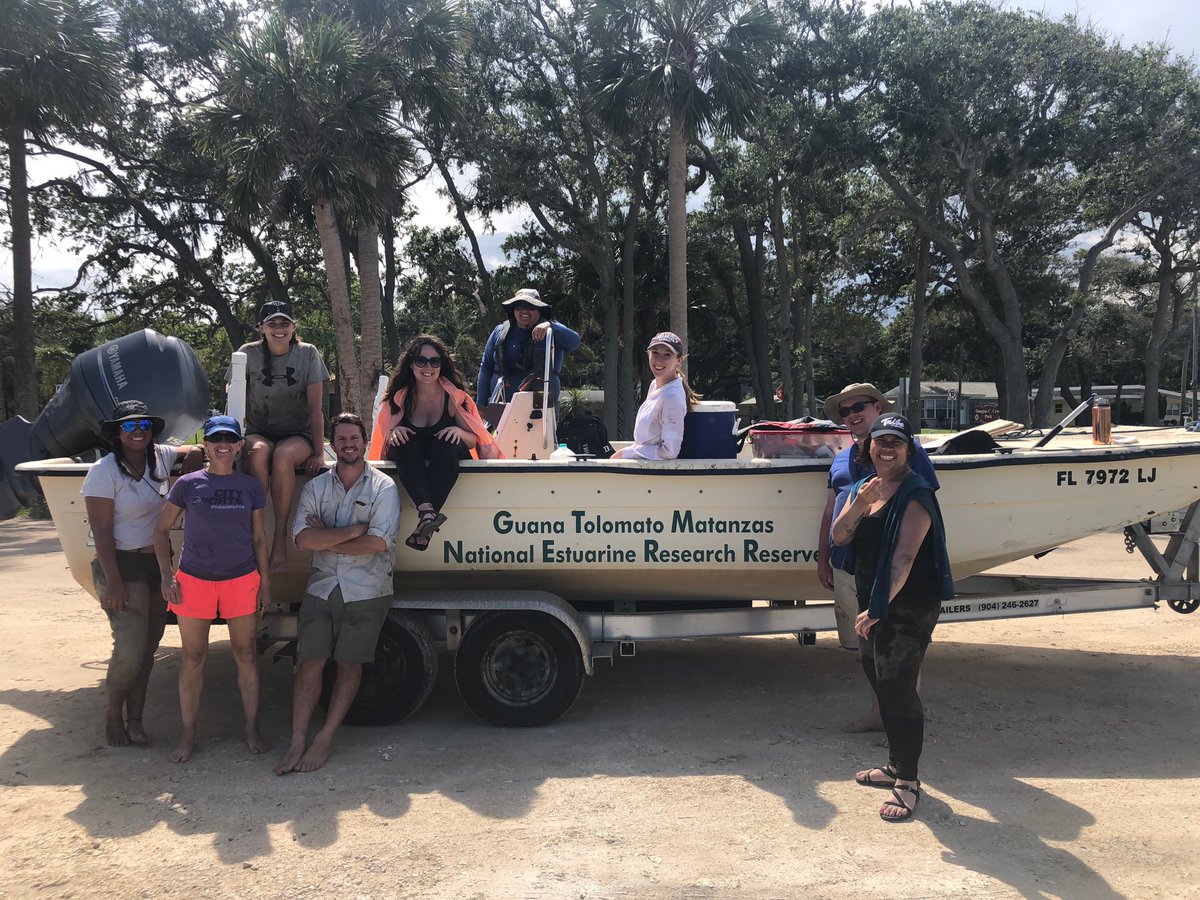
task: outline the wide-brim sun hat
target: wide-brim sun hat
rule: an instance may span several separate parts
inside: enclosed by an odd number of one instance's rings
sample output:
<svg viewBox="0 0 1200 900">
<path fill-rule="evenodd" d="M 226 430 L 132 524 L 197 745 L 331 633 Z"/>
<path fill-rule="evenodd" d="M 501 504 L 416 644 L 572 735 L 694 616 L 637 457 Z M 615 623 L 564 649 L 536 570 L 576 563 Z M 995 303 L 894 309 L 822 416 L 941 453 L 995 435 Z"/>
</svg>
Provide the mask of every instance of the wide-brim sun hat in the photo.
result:
<svg viewBox="0 0 1200 900">
<path fill-rule="evenodd" d="M 504 301 L 502 305 L 506 307 L 521 302 L 537 308 L 549 308 L 549 304 L 541 300 L 539 292 L 535 289 L 529 288 L 524 288 L 517 291 L 515 295 Z"/>
<path fill-rule="evenodd" d="M 148 407 L 142 400 L 130 399 L 119 402 L 114 408 L 110 418 L 101 423 L 101 435 L 107 438 L 114 438 L 121 423 L 125 421 L 148 420 L 152 422 L 152 435 L 157 438 L 165 429 L 165 419 L 151 414 Z"/>
<path fill-rule="evenodd" d="M 847 386 L 840 392 L 824 400 L 824 411 L 827 419 L 842 425 L 844 421 L 838 410 L 843 402 L 850 397 L 865 396 L 879 402 L 879 409 L 880 413 L 890 412 L 893 408 L 891 403 L 872 383 L 854 383 Z"/>
</svg>

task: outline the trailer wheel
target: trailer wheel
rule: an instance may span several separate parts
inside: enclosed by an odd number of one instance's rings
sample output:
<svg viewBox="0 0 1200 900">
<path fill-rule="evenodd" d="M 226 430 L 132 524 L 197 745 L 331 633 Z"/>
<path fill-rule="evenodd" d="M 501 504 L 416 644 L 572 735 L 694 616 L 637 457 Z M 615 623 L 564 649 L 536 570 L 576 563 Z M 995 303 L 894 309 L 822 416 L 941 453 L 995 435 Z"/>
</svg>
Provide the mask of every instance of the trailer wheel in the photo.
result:
<svg viewBox="0 0 1200 900">
<path fill-rule="evenodd" d="M 1168 601 L 1168 604 L 1175 612 L 1183 614 L 1189 614 L 1195 611 L 1200 605 L 1200 600 L 1193 598 L 1187 598 L 1185 599 L 1173 599 Z"/>
<path fill-rule="evenodd" d="M 376 726 L 396 723 L 412 715 L 423 705 L 432 690 L 437 672 L 437 655 L 432 636 L 423 620 L 410 614 L 393 610 L 384 622 L 376 648 L 375 661 L 364 665 L 362 681 L 357 695 L 344 720 L 346 724 L 358 726 Z M 331 660 L 325 666 L 321 703 L 326 710 L 331 699 L 337 664 Z"/>
<path fill-rule="evenodd" d="M 555 618 L 544 613 L 524 611 L 503 611 L 484 614 L 466 630 L 455 658 L 455 680 L 461 697 L 473 712 L 490 723 L 506 726 L 538 726 L 554 721 L 569 709 L 581 690 L 585 670 L 579 645 L 569 630 Z"/>
</svg>

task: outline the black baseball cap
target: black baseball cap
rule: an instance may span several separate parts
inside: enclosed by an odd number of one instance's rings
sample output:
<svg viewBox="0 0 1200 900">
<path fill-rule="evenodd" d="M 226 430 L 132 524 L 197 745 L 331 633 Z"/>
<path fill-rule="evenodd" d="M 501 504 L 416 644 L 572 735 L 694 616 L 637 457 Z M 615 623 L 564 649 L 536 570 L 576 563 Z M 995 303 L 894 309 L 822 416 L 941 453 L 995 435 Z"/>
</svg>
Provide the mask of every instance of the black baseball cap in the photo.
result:
<svg viewBox="0 0 1200 900">
<path fill-rule="evenodd" d="M 292 310 L 291 304 L 283 301 L 273 300 L 267 301 L 260 305 L 257 316 L 257 323 L 261 324 L 273 317 L 283 317 L 294 323 L 295 321 Z"/>
</svg>

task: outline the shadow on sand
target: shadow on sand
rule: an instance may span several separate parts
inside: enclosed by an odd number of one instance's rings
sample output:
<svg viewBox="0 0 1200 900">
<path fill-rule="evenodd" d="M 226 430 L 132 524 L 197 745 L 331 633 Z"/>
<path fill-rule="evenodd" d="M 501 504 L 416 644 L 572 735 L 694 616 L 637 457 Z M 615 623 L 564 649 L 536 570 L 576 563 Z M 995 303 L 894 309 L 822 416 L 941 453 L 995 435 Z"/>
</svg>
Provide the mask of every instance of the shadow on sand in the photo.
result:
<svg viewBox="0 0 1200 900">
<path fill-rule="evenodd" d="M 818 831 L 830 825 L 839 810 L 822 796 L 822 785 L 849 780 L 855 769 L 884 760 L 872 737 L 841 734 L 839 725 L 861 709 L 865 696 L 856 659 L 826 646 L 802 650 L 787 640 L 724 640 L 645 645 L 636 659 L 600 666 L 573 709 L 553 726 L 530 730 L 494 728 L 475 720 L 454 696 L 447 657 L 430 704 L 404 725 L 374 729 L 343 729 L 333 761 L 319 773 L 276 777 L 271 770 L 287 734 L 290 694 L 288 665 L 263 663 L 264 730 L 276 748 L 253 758 L 240 742 L 240 713 L 228 644 L 213 644 L 199 744 L 191 764 L 173 767 L 165 757 L 178 731 L 174 693 L 179 651 L 165 648 L 152 680 L 146 728 L 160 740 L 155 748 L 109 749 L 98 744 L 103 685 L 74 691 L 12 690 L 0 692 L 0 701 L 47 722 L 29 729 L 0 758 L 0 781 L 7 785 L 80 785 L 84 799 L 70 816 L 96 838 L 138 835 L 164 823 L 180 834 L 209 834 L 225 864 L 245 863 L 273 850 L 266 825 L 286 824 L 298 844 L 319 849 L 338 840 L 338 812 L 366 807 L 386 826 L 399 825 L 415 796 L 442 795 L 481 815 L 507 821 L 527 815 L 545 781 L 605 776 L 662 778 L 738 775 L 785 801 L 798 827 Z M 1186 658 L 969 644 L 939 640 L 925 667 L 925 695 L 930 717 L 923 768 L 927 789 L 915 827 L 928 828 L 945 849 L 944 860 L 1005 883 L 1024 896 L 1042 896 L 1039 874 L 1067 872 L 1078 896 L 1116 896 L 1105 880 L 1075 855 L 1048 842 L 1074 841 L 1094 820 L 1086 810 L 1028 784 L 1026 780 L 1086 777 L 1168 779 L 1192 776 L 1186 749 L 1162 741 L 1134 752 L 1122 736 L 1158 729 L 1163 721 L 1198 721 L 1200 676 Z M 957 810 L 967 805 L 987 811 L 991 820 Z"/>
</svg>

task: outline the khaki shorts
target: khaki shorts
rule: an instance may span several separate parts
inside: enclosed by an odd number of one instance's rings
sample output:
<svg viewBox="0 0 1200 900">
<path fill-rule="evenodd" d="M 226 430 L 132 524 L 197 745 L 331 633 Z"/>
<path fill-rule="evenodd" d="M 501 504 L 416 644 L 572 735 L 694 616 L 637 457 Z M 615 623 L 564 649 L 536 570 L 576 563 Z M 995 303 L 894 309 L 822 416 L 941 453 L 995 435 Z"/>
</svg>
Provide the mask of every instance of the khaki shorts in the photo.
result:
<svg viewBox="0 0 1200 900">
<path fill-rule="evenodd" d="M 859 647 L 859 638 L 854 629 L 854 624 L 859 612 L 855 575 L 834 568 L 833 572 L 835 615 L 840 645 L 844 648 L 857 651 Z"/>
<path fill-rule="evenodd" d="M 126 692 L 133 688 L 144 671 L 148 673 L 155 652 L 164 632 L 167 616 L 167 605 L 161 594 L 160 571 L 155 554 L 116 550 L 116 557 L 120 574 L 128 589 L 128 601 L 122 612 L 106 611 L 112 635 L 113 649 L 106 675 L 106 684 L 117 691 Z M 92 563 L 93 578 L 98 594 L 103 595 L 108 580 L 97 558 Z"/>
<path fill-rule="evenodd" d="M 391 596 L 386 596 L 347 603 L 343 601 L 340 587 L 336 587 L 327 600 L 310 594 L 304 595 L 298 618 L 297 662 L 327 659 L 349 663 L 374 663 L 378 637 L 391 605 Z"/>
</svg>

